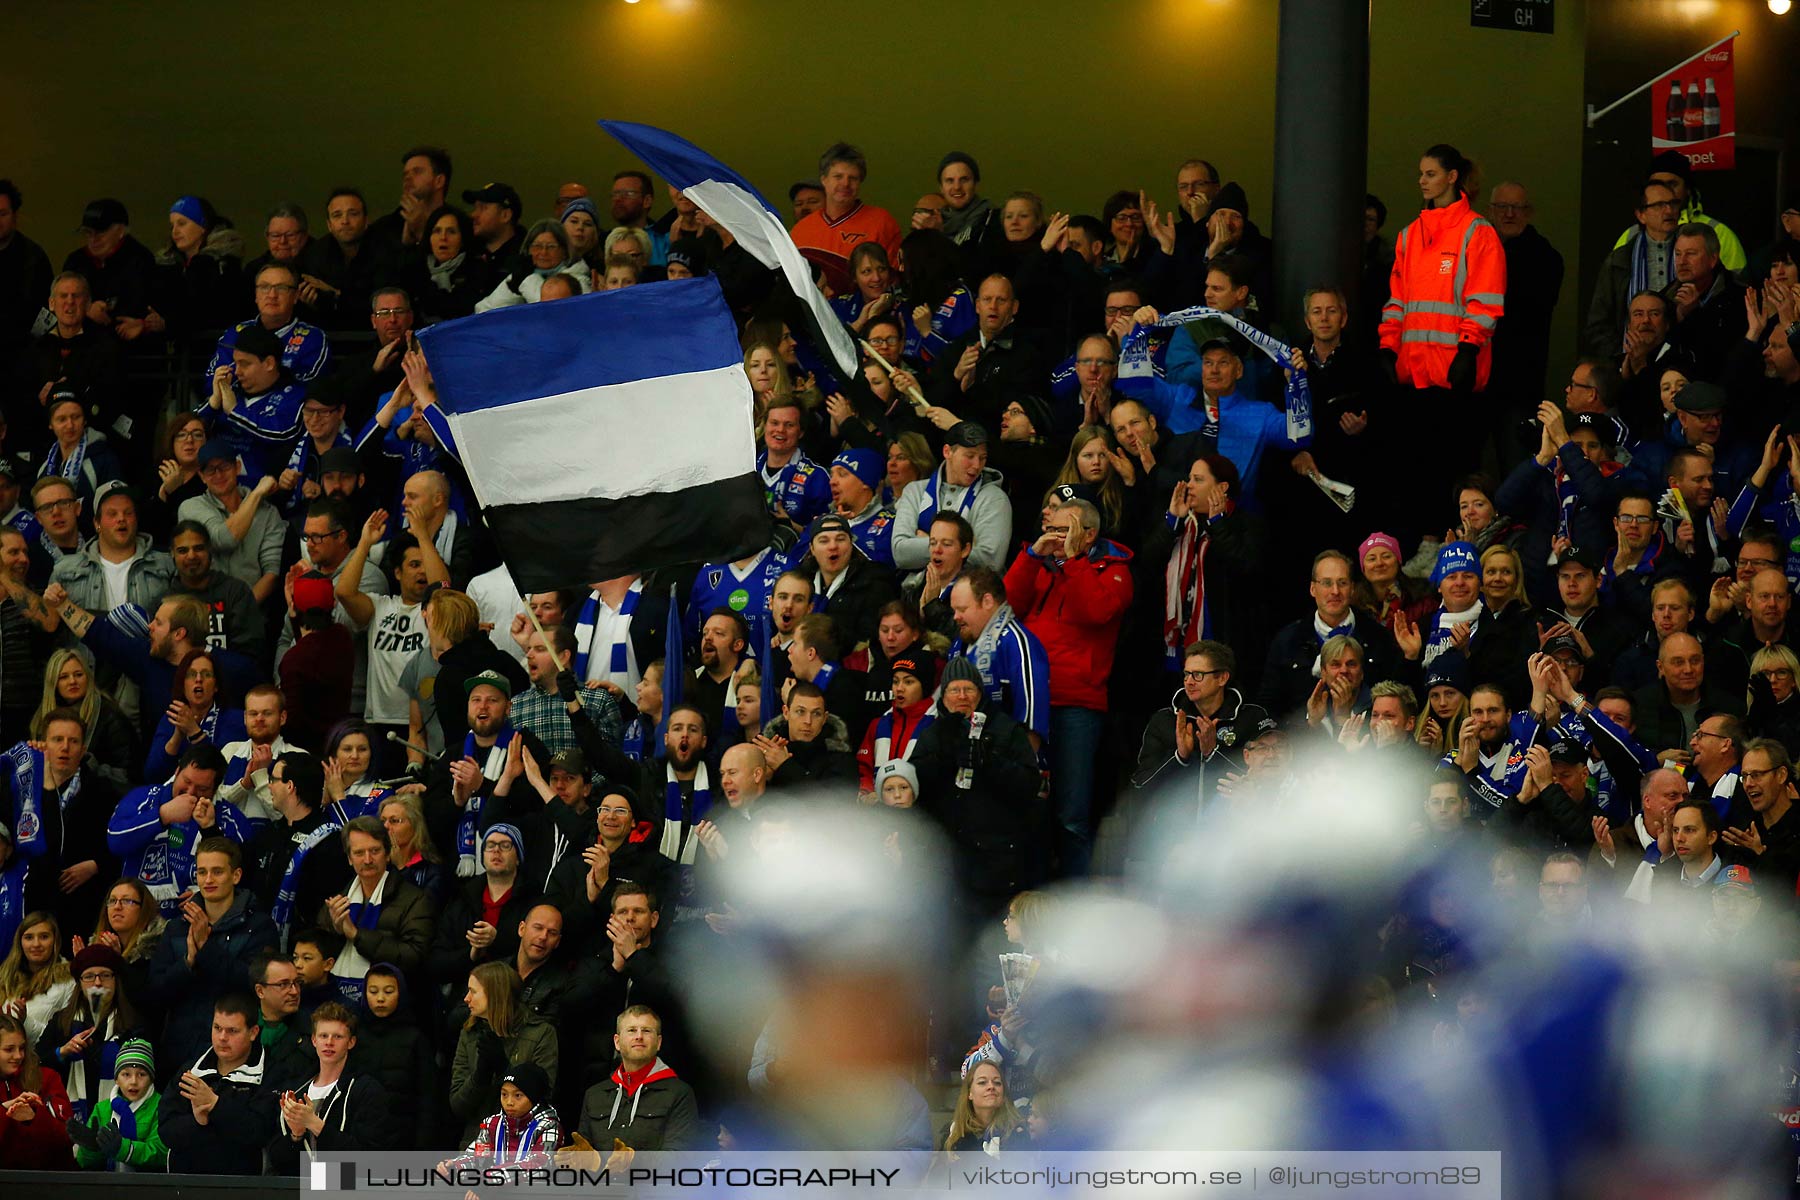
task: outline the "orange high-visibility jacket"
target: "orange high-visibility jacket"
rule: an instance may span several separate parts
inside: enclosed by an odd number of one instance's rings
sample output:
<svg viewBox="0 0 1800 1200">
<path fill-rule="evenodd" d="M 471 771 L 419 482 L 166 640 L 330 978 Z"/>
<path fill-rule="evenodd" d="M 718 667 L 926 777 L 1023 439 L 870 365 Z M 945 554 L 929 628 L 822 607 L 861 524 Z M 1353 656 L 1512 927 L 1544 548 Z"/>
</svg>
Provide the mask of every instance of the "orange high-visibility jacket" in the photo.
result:
<svg viewBox="0 0 1800 1200">
<path fill-rule="evenodd" d="M 1448 371 L 1460 342 L 1478 346 L 1476 390 L 1485 389 L 1491 366 L 1491 338 L 1505 305 L 1506 265 L 1502 242 L 1492 225 L 1473 211 L 1465 195 L 1447 207 L 1426 209 L 1399 234 L 1390 281 L 1390 299 L 1383 308 L 1379 345 L 1397 354 L 1396 378 L 1415 388 L 1449 388 Z"/>
</svg>

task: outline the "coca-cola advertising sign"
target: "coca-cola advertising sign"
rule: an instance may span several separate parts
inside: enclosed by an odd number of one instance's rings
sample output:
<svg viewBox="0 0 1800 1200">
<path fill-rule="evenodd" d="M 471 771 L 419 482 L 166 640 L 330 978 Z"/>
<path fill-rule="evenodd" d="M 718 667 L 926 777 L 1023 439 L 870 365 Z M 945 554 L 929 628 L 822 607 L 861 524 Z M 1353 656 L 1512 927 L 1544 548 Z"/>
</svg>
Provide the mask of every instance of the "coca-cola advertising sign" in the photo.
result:
<svg viewBox="0 0 1800 1200">
<path fill-rule="evenodd" d="M 1686 155 L 1695 170 L 1725 170 L 1735 166 L 1735 97 L 1733 63 L 1735 39 L 1730 40 L 1665 74 L 1652 89 L 1652 143 L 1654 151 L 1676 150 Z"/>
</svg>

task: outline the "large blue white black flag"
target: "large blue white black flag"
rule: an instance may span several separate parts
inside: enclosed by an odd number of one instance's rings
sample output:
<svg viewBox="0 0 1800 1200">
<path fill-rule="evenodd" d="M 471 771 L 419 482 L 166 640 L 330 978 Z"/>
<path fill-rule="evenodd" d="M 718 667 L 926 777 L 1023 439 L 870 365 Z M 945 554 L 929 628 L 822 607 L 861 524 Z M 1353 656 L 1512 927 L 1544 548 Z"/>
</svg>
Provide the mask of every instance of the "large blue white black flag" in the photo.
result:
<svg viewBox="0 0 1800 1200">
<path fill-rule="evenodd" d="M 778 213 L 746 179 L 693 144 L 668 131 L 638 123 L 602 120 L 598 124 L 734 236 L 739 244 L 765 266 L 781 269 L 795 293 L 810 309 L 828 350 L 844 378 L 860 378 L 860 355 L 813 279 L 813 269 L 793 242 Z"/>
<path fill-rule="evenodd" d="M 735 559 L 767 545 L 769 527 L 762 481 L 754 465 L 753 402 L 733 321 L 715 278 L 661 282 L 501 310 L 435 325 L 419 333 L 454 445 L 514 580 L 525 591 L 553 590 L 679 563 Z"/>
</svg>

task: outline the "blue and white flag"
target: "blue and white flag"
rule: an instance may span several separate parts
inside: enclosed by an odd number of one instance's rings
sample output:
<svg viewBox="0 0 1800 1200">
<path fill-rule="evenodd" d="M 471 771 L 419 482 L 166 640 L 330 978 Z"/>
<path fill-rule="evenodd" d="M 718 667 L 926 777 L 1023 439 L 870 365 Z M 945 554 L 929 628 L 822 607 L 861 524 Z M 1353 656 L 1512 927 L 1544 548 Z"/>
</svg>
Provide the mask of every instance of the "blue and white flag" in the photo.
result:
<svg viewBox="0 0 1800 1200">
<path fill-rule="evenodd" d="M 752 427 L 753 401 L 732 319 L 716 280 L 709 275 L 508 308 L 433 325 L 418 335 L 432 371 L 448 432 L 512 576 L 527 591 L 552 590 L 685 562 L 734 560 L 767 545 L 768 525 Z"/>
<path fill-rule="evenodd" d="M 781 269 L 796 295 L 809 307 L 829 352 L 845 378 L 861 378 L 860 357 L 838 317 L 833 313 L 825 296 L 815 284 L 812 265 L 800 253 L 777 212 L 746 179 L 693 144 L 665 130 L 637 123 L 601 120 L 601 126 L 726 230 L 756 259 L 768 267 Z"/>
</svg>

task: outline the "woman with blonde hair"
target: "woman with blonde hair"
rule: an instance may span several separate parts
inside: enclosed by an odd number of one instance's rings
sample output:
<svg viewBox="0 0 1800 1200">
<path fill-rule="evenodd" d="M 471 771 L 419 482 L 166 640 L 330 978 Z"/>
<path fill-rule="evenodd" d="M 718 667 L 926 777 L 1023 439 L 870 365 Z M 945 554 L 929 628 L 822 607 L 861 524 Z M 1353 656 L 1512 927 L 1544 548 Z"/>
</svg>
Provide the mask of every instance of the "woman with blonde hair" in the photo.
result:
<svg viewBox="0 0 1800 1200">
<path fill-rule="evenodd" d="M 1016 1149 L 1030 1142 L 1023 1119 L 1007 1094 L 1002 1070 L 996 1063 L 983 1060 L 975 1064 L 964 1076 L 953 1115 L 941 1141 L 942 1149 L 953 1154 L 978 1153 L 994 1154 L 1003 1149 Z"/>
<path fill-rule="evenodd" d="M 390 842 L 390 865 L 404 878 L 426 892 L 438 912 L 448 900 L 454 872 L 446 870 L 443 861 L 432 840 L 417 792 L 387 793 L 379 802 L 377 817 L 388 831 Z"/>
<path fill-rule="evenodd" d="M 889 504 L 896 503 L 907 484 L 929 478 L 937 468 L 930 451 L 930 444 L 921 432 L 907 431 L 891 439 L 888 444 L 887 469 L 883 492 L 883 502 Z"/>
<path fill-rule="evenodd" d="M 1054 483 L 1084 485 L 1092 489 L 1098 497 L 1097 504 L 1106 522 L 1105 534 L 1116 537 L 1121 528 L 1125 502 L 1124 487 L 1110 454 L 1115 447 L 1110 429 L 1099 425 L 1087 425 L 1077 430 L 1071 441 L 1069 453 Z"/>
<path fill-rule="evenodd" d="M 1458 747 L 1461 727 L 1469 714 L 1467 671 L 1461 652 L 1450 651 L 1439 656 L 1425 673 L 1426 705 L 1416 725 L 1415 741 L 1435 757 L 1440 757 Z"/>
<path fill-rule="evenodd" d="M 792 382 L 786 367 L 774 346 L 759 342 L 750 345 L 744 352 L 743 367 L 753 392 L 755 417 L 754 423 L 760 433 L 762 422 L 770 403 L 778 396 L 791 396 L 793 392 Z"/>
<path fill-rule="evenodd" d="M 0 1013 L 22 1021 L 32 1043 L 42 1036 L 52 1016 L 68 1002 L 75 989 L 69 960 L 62 955 L 60 928 L 55 916 L 45 910 L 25 914 L 12 938 L 10 951 L 0 965 Z"/>
<path fill-rule="evenodd" d="M 1791 649 L 1779 642 L 1757 650 L 1750 660 L 1749 705 L 1746 721 L 1747 730 L 1753 737 L 1774 739 L 1786 746 L 1790 755 L 1795 755 L 1800 746 L 1800 661 Z"/>
<path fill-rule="evenodd" d="M 86 659 L 76 649 L 62 648 L 50 654 L 44 674 L 42 698 L 30 722 L 31 740 L 42 741 L 49 712 L 61 707 L 75 710 L 80 716 L 87 734 L 86 749 L 100 775 L 122 791 L 137 781 L 142 764 L 132 724 L 110 695 L 98 684 Z"/>
</svg>

